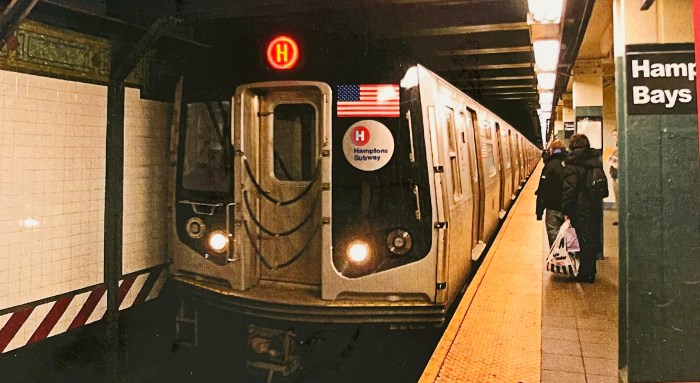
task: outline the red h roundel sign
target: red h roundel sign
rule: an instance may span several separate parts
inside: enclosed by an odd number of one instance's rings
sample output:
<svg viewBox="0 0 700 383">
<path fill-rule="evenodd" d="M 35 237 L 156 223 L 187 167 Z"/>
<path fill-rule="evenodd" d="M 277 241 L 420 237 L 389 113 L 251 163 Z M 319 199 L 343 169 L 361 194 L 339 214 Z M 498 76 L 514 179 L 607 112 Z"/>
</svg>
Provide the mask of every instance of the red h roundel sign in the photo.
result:
<svg viewBox="0 0 700 383">
<path fill-rule="evenodd" d="M 364 126 L 360 125 L 351 130 L 351 140 L 355 146 L 364 146 L 369 142 L 370 138 L 370 133 L 368 129 Z"/>
<path fill-rule="evenodd" d="M 351 166 L 364 171 L 372 171 L 380 169 L 386 165 L 391 159 L 393 155 L 395 145 L 392 133 L 385 125 L 378 121 L 374 120 L 361 120 L 350 126 L 346 131 L 343 137 L 342 145 L 345 158 Z"/>
<path fill-rule="evenodd" d="M 279 36 L 270 41 L 267 47 L 267 60 L 271 67 L 275 69 L 282 70 L 292 69 L 296 64 L 299 58 L 299 51 L 298 44 L 291 38 L 287 36 Z"/>
</svg>

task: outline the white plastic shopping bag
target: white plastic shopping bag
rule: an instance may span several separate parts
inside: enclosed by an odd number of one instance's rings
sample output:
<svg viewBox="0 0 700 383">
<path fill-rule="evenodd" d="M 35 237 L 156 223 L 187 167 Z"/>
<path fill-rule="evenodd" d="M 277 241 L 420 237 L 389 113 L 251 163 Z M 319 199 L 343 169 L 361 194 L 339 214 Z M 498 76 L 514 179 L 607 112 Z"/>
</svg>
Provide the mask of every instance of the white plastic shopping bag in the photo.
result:
<svg viewBox="0 0 700 383">
<path fill-rule="evenodd" d="M 554 273 L 574 276 L 578 275 L 578 269 L 575 258 L 568 248 L 567 239 L 567 232 L 571 229 L 570 221 L 566 220 L 562 225 L 552 247 L 551 248 L 545 262 L 546 270 Z"/>
<path fill-rule="evenodd" d="M 580 252 L 580 247 L 578 239 L 576 233 L 575 228 L 574 228 L 569 225 L 569 229 L 567 230 L 565 235 L 567 246 L 567 251 L 570 252 Z"/>
</svg>

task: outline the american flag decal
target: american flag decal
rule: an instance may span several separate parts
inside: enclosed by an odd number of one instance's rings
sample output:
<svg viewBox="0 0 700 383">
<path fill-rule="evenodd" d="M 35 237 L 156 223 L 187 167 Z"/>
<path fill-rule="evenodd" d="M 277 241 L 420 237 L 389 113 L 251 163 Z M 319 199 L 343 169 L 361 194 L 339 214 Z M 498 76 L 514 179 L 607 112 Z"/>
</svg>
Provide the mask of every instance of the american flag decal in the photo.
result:
<svg viewBox="0 0 700 383">
<path fill-rule="evenodd" d="M 361 85 L 339 85 L 337 88 L 338 99 L 337 106 L 337 117 L 399 117 L 400 112 L 399 97 L 399 84 L 363 84 Z"/>
</svg>

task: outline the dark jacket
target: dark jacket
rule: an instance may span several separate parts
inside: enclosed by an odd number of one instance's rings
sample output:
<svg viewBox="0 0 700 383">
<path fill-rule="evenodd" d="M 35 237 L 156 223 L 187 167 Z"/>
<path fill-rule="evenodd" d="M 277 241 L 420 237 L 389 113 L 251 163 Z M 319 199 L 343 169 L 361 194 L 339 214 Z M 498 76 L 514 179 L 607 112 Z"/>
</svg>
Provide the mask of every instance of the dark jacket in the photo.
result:
<svg viewBox="0 0 700 383">
<path fill-rule="evenodd" d="M 537 197 L 536 201 L 536 210 L 537 220 L 541 219 L 545 209 L 558 211 L 562 211 L 562 199 L 563 189 L 562 187 L 565 174 L 564 160 L 567 152 L 563 151 L 556 151 L 546 158 L 538 188 L 536 192 Z"/>
<path fill-rule="evenodd" d="M 602 218 L 602 200 L 591 196 L 585 184 L 588 171 L 594 167 L 602 168 L 602 162 L 599 154 L 595 150 L 588 148 L 581 148 L 571 152 L 565 160 L 565 175 L 563 185 L 562 212 L 571 218 L 572 224 L 576 231 L 582 251 L 599 252 L 602 245 L 600 230 Z"/>
</svg>

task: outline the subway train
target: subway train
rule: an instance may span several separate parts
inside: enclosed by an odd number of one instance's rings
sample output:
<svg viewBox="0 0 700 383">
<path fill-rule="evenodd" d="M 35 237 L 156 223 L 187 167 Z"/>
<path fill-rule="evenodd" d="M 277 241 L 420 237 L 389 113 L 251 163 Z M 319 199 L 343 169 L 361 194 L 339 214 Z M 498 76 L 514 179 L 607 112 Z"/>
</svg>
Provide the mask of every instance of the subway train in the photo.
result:
<svg viewBox="0 0 700 383">
<path fill-rule="evenodd" d="M 520 189 L 540 159 L 540 151 L 512 126 L 427 68 L 411 61 L 359 58 L 344 70 L 329 64 L 343 60 L 310 43 L 298 44 L 292 36 L 282 36 L 260 43 L 261 54 L 247 64 L 264 70 L 238 70 L 236 75 L 212 81 L 202 69 L 190 88 L 185 76 L 177 130 L 177 158 L 170 246 L 170 277 L 177 289 L 194 299 L 255 317 L 315 323 L 383 323 L 395 325 L 440 325 L 499 226 Z M 225 88 L 224 97 L 204 95 L 212 84 Z"/>
</svg>

